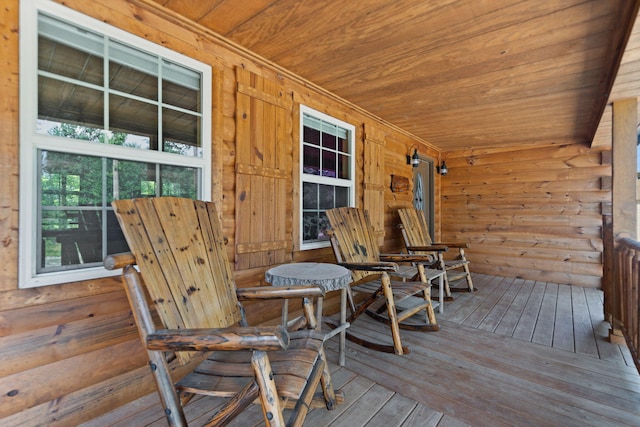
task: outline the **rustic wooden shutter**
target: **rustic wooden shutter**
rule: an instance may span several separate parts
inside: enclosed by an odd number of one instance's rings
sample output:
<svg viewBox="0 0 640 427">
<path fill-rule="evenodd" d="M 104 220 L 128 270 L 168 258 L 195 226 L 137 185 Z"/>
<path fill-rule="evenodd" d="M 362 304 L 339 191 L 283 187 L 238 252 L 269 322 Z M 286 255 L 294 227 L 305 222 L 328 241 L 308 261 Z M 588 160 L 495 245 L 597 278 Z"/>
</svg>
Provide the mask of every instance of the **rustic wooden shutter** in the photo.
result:
<svg viewBox="0 0 640 427">
<path fill-rule="evenodd" d="M 364 151 L 364 209 L 367 210 L 375 234 L 378 239 L 379 246 L 382 246 L 384 241 L 384 216 L 385 212 L 384 203 L 384 161 L 385 135 L 383 131 L 369 125 L 365 124 Z"/>
<path fill-rule="evenodd" d="M 241 68 L 237 68 L 236 145 L 236 269 L 244 269 L 286 262 L 287 249 L 292 247 L 291 232 L 287 230 L 288 200 L 286 192 L 287 179 L 291 176 L 292 155 L 290 113 L 292 102 L 280 85 Z"/>
</svg>

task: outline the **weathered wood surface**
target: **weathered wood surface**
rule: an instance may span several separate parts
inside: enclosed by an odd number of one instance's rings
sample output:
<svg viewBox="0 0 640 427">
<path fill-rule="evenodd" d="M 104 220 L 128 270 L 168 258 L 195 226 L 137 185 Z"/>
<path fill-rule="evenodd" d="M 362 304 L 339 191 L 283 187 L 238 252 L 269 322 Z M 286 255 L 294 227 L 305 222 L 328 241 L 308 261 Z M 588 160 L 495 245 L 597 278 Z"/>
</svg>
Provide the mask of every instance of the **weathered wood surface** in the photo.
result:
<svg viewBox="0 0 640 427">
<path fill-rule="evenodd" d="M 18 0 L 6 0 L 0 12 L 3 24 L 0 29 L 4 42 L 0 48 L 4 66 L 0 68 L 0 86 L 4 95 L 0 101 L 0 183 L 0 334 L 0 357 L 4 374 L 0 379 L 8 393 L 0 403 L 0 411 L 6 415 L 0 423 L 10 425 L 74 425 L 150 393 L 155 387 L 146 367 L 142 366 L 144 354 L 136 335 L 118 277 L 25 290 L 18 289 L 18 259 L 19 139 Z M 442 204 L 444 234 L 433 236 L 467 239 L 476 257 L 477 272 L 530 277 L 551 282 L 599 285 L 597 270 L 602 257 L 603 243 L 594 233 L 601 204 L 610 200 L 610 189 L 598 189 L 595 180 L 586 173 L 590 170 L 604 181 L 609 177 L 599 166 L 599 152 L 575 145 L 563 146 L 556 140 L 548 142 L 555 148 L 524 150 L 509 158 L 509 149 L 459 152 L 461 162 L 446 158 L 451 170 L 446 178 L 435 177 L 436 219 L 441 214 L 440 194 L 445 194 Z M 419 153 L 440 160 L 442 154 L 431 145 L 417 140 L 411 134 L 332 94 L 171 13 L 146 6 L 149 2 L 64 0 L 64 5 L 213 66 L 213 134 L 214 141 L 213 200 L 219 203 L 225 235 L 230 238 L 227 250 L 230 260 L 235 261 L 236 238 L 237 154 L 247 147 L 236 144 L 237 81 L 235 67 L 242 67 L 268 80 L 280 83 L 295 100 L 291 109 L 292 171 L 299 167 L 296 124 L 296 101 L 356 125 L 356 203 L 362 206 L 365 170 L 363 129 L 371 125 L 385 134 L 383 211 L 385 232 L 383 252 L 391 252 L 402 247 L 396 210 L 411 205 L 411 193 L 391 193 L 391 174 L 411 178 L 412 171 L 405 158 L 414 143 L 420 144 Z M 295 248 L 298 230 L 295 212 L 300 212 L 297 177 L 292 172 L 286 183 L 286 232 L 291 234 L 293 248 L 286 250 L 293 261 L 333 261 L 331 250 L 299 251 Z M 253 324 L 279 317 L 280 302 L 246 304 L 248 320 Z M 266 267 L 246 268 L 232 272 L 241 287 L 262 286 Z M 471 195 L 451 187 L 456 179 L 490 180 L 487 185 L 475 185 Z M 542 217 L 555 218 L 542 224 L 548 229 L 559 221 L 563 230 L 577 234 L 540 234 L 537 228 Z M 106 351 L 116 359 L 130 361 L 128 366 L 107 363 L 98 355 Z M 226 2 L 232 16 L 249 11 L 256 4 L 248 2 L 241 10 Z M 562 189 L 544 182 L 548 179 L 568 179 L 571 184 Z M 509 185 L 512 178 L 534 180 L 537 173 L 541 180 L 525 185 Z M 97 362 L 102 370 L 100 375 L 69 375 L 74 372 L 88 372 Z M 514 212 L 529 225 L 502 223 Z M 325 299 L 325 309 L 337 311 L 337 297 Z M 478 216 L 499 211 L 500 224 L 494 224 L 491 217 Z M 524 260 L 521 264 L 511 265 L 510 251 Z M 516 333 L 534 334 L 518 324 Z M 194 11 L 202 4 L 183 3 Z M 586 300 L 595 310 L 601 301 Z M 570 220 L 560 220 L 558 213 L 571 215 Z M 498 126 L 504 133 L 512 130 Z"/>
<path fill-rule="evenodd" d="M 484 273 L 600 288 L 603 271 L 602 206 L 610 197 L 608 190 L 601 189 L 601 180 L 611 176 L 610 166 L 601 164 L 602 152 L 578 145 L 557 148 L 551 147 L 512 152 L 497 149 L 481 153 L 469 151 L 446 154 L 450 172 L 442 180 L 442 240 L 460 240 L 470 243 L 467 255 L 472 271 Z"/>
<path fill-rule="evenodd" d="M 436 144 L 442 145 L 446 151 L 471 147 L 533 145 L 541 142 L 553 144 L 586 140 L 593 136 L 623 49 L 623 44 L 637 12 L 637 2 L 567 0 L 561 3 L 551 2 L 524 3 L 516 0 L 503 0 L 491 2 L 455 1 L 425 2 L 417 0 L 370 0 L 364 5 L 336 0 L 327 0 L 321 4 L 284 1 L 267 2 L 262 0 L 248 1 L 245 9 L 234 8 L 234 0 L 222 0 L 192 8 L 189 0 L 152 0 L 206 27 L 313 81 Z M 638 96 L 638 64 L 630 61 L 625 70 L 627 93 Z"/>
<path fill-rule="evenodd" d="M 344 368 L 332 365 L 334 383 L 345 391 L 345 403 L 332 413 L 318 408 L 310 411 L 305 425 L 358 427 L 368 425 L 409 426 L 511 426 L 515 425 L 530 426 L 564 425 L 571 426 L 635 426 L 640 415 L 640 379 L 625 347 L 609 343 L 601 305 L 602 291 L 541 282 L 497 278 L 474 273 L 474 280 L 481 289 L 473 294 L 458 294 L 441 317 L 443 329 L 434 335 L 403 331 L 414 352 L 401 357 L 368 351 L 352 343 L 347 344 L 348 361 Z M 151 395 L 137 402 L 88 423 L 83 427 L 122 426 L 129 424 L 160 426 L 150 415 L 158 403 Z M 540 311 L 541 296 L 547 288 L 570 296 L 572 316 L 563 318 L 559 311 L 552 314 L 554 324 L 546 324 Z M 574 349 L 569 350 L 553 341 L 544 344 L 532 343 L 532 333 L 524 334 L 519 331 L 545 329 L 552 338 L 560 322 L 572 324 Z M 188 417 L 196 423 L 220 404 L 207 398 L 190 403 Z M 384 325 L 368 319 L 351 326 L 371 338 L 382 338 L 386 333 Z M 237 426 L 260 426 L 260 409 L 255 405 L 233 424 Z M 331 340 L 327 343 L 330 361 L 337 361 L 338 341 Z"/>
</svg>

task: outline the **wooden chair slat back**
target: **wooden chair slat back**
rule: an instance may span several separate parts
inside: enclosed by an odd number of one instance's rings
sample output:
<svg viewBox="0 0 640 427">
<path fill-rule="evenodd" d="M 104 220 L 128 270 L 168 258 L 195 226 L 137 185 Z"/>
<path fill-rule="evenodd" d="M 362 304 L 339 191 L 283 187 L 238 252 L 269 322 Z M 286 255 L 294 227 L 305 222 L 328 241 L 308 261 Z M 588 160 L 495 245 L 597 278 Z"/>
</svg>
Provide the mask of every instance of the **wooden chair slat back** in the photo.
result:
<svg viewBox="0 0 640 427">
<path fill-rule="evenodd" d="M 413 208 L 404 208 L 398 210 L 399 215 L 403 226 L 403 233 L 407 241 L 407 246 L 427 246 L 432 244 L 432 240 L 428 230 L 429 230 L 428 225 L 424 216 L 423 212 Z"/>
<path fill-rule="evenodd" d="M 213 203 L 173 197 L 152 198 L 114 201 L 112 205 L 131 251 L 135 257 L 146 286 L 165 328 L 173 329 L 196 328 L 221 328 L 235 324 L 242 318 L 235 291 L 235 285 L 229 264 L 217 212 Z"/>
<path fill-rule="evenodd" d="M 335 257 L 346 262 L 379 262 L 380 252 L 367 212 L 358 208 L 350 207 L 333 208 L 325 212 L 329 220 L 334 236 L 337 241 L 340 252 Z M 355 282 L 372 275 L 370 272 L 362 271 L 351 271 Z"/>
</svg>

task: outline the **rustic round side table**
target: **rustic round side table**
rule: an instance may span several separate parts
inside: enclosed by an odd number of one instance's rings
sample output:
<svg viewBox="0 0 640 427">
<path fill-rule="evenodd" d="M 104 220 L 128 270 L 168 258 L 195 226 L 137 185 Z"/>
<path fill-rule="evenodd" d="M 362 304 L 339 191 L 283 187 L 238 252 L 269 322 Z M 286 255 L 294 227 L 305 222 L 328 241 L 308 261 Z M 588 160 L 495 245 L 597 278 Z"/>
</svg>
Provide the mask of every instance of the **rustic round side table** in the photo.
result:
<svg viewBox="0 0 640 427">
<path fill-rule="evenodd" d="M 350 326 L 346 321 L 347 289 L 352 280 L 351 272 L 345 268 L 336 264 L 311 262 L 282 264 L 265 271 L 265 280 L 273 286 L 293 286 L 314 285 L 322 288 L 325 292 L 341 290 L 340 311 L 340 324 L 327 335 L 326 340 L 340 333 L 339 352 L 339 366 L 345 366 L 345 356 L 344 351 L 345 347 L 346 329 Z M 321 328 L 322 322 L 323 298 L 319 297 L 317 303 L 317 314 L 318 328 Z M 288 303 L 285 298 L 283 305 L 282 320 L 285 327 L 288 321 Z"/>
</svg>

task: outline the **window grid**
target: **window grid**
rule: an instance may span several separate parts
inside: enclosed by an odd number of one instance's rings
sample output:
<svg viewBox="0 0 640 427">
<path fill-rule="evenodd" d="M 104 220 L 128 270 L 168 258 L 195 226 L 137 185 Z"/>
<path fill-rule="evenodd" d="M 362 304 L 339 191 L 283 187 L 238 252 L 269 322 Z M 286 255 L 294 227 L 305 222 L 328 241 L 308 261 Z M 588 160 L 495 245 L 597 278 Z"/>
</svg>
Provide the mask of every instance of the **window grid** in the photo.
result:
<svg viewBox="0 0 640 427">
<path fill-rule="evenodd" d="M 337 207 L 354 205 L 355 196 L 353 147 L 355 130 L 354 126 L 301 105 L 301 222 L 300 234 L 301 250 L 328 246 L 328 236 L 326 232 L 329 224 L 324 211 Z"/>
<path fill-rule="evenodd" d="M 54 3 L 23 0 L 21 4 L 21 28 L 30 28 L 21 37 L 21 79 L 29 83 L 21 86 L 21 223 L 20 288 L 83 280 L 115 274 L 101 267 L 104 254 L 118 252 L 124 240 L 113 240 L 111 229 L 119 229 L 110 205 L 111 199 L 131 196 L 131 188 L 138 186 L 133 197 L 173 195 L 207 199 L 211 184 L 210 110 L 211 76 L 210 67 Z M 157 119 L 156 130 L 148 134 L 155 145 L 124 142 L 137 131 L 135 118 L 121 123 L 134 123 L 133 127 L 112 128 L 113 96 L 125 103 L 135 102 L 151 106 Z M 112 75 L 114 64 L 133 52 L 144 56 L 136 65 L 148 66 L 153 57 L 156 99 L 147 97 L 148 92 L 127 93 L 127 86 L 133 87 L 131 75 L 149 79 L 123 62 L 123 78 Z M 58 116 L 53 108 L 39 112 L 51 100 L 62 99 L 80 107 L 85 100 L 103 102 L 99 114 L 88 119 L 73 115 L 76 111 L 62 109 Z M 95 65 L 102 60 L 102 66 L 88 71 L 93 76 L 85 78 L 84 69 L 69 59 L 86 57 Z M 48 33 L 52 36 L 44 43 L 45 49 L 59 47 L 71 56 L 54 56 L 47 50 L 34 49 Z M 65 88 L 89 93 L 92 97 L 76 99 L 60 90 Z M 79 237 L 63 250 L 68 235 L 79 232 L 95 237 Z M 89 35 L 85 41 L 72 39 L 77 33 Z M 53 59 L 42 67 L 40 61 L 48 55 Z M 171 98 L 163 98 L 165 90 L 172 91 Z M 102 73 L 102 86 L 94 78 Z M 129 194 L 121 194 L 123 182 Z M 43 88 L 49 90 L 47 99 L 42 93 Z M 38 90 L 26 90 L 27 85 Z M 65 44 L 65 37 L 73 41 Z M 122 182 L 116 179 L 122 174 Z"/>
</svg>

